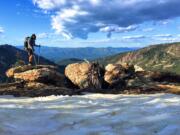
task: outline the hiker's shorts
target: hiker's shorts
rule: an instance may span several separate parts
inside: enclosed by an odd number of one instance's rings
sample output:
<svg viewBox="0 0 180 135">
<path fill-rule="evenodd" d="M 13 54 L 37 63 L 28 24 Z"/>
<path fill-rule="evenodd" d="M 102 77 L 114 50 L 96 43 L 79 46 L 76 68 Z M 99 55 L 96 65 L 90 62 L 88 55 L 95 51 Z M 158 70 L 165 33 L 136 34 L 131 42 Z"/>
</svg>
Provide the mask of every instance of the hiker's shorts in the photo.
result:
<svg viewBox="0 0 180 135">
<path fill-rule="evenodd" d="M 28 55 L 30 55 L 28 56 L 33 55 L 33 50 L 31 49 L 27 49 Z"/>
</svg>

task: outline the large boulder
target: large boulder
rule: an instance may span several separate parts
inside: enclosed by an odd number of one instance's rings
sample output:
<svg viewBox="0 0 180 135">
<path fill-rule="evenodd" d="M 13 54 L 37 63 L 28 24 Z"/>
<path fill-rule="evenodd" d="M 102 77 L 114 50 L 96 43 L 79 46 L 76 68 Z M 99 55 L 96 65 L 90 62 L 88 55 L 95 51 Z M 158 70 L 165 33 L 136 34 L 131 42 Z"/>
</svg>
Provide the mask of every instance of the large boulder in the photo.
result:
<svg viewBox="0 0 180 135">
<path fill-rule="evenodd" d="M 105 73 L 104 78 L 105 82 L 107 82 L 108 83 L 110 87 L 117 88 L 123 88 L 125 85 L 125 80 L 128 79 L 134 75 L 135 71 L 135 70 L 133 65 L 123 64 L 108 64 L 105 68 Z"/>
<path fill-rule="evenodd" d="M 30 66 L 18 66 L 20 67 L 15 67 L 8 70 L 6 73 L 7 76 L 15 79 L 16 80 L 21 80 L 27 82 L 39 82 L 47 84 L 54 84 L 60 86 L 64 86 L 64 75 L 61 74 L 55 70 L 55 67 L 43 66 L 36 67 Z"/>
<path fill-rule="evenodd" d="M 106 82 L 112 87 L 117 86 L 117 85 L 122 83 L 123 82 L 123 78 L 124 78 L 126 74 L 125 73 L 125 69 L 122 65 L 118 64 L 108 64 L 105 68 L 105 73 L 104 78 L 105 82 Z"/>
<path fill-rule="evenodd" d="M 84 63 L 79 63 L 69 64 L 65 69 L 65 76 L 75 85 L 82 89 L 85 88 L 95 88 L 97 89 L 102 87 L 102 82 L 101 69 L 99 65 L 100 64 L 95 63 L 91 63 L 83 62 Z"/>
</svg>

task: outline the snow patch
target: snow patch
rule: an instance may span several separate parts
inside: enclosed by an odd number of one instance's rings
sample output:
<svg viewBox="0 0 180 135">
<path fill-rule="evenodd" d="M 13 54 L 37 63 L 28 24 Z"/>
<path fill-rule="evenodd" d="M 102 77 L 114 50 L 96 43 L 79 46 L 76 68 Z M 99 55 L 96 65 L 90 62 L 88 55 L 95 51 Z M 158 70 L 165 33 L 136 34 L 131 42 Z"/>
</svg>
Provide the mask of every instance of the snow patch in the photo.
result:
<svg viewBox="0 0 180 135">
<path fill-rule="evenodd" d="M 62 134 L 71 135 L 78 135 L 82 134 L 93 135 L 95 134 L 100 135 L 120 135 L 118 134 L 129 135 L 135 134 L 142 135 L 146 134 L 169 135 L 179 135 L 180 131 L 180 99 L 179 95 L 167 94 L 141 95 L 132 95 L 92 94 L 88 94 L 83 96 L 53 96 L 33 98 L 16 98 L 9 96 L 0 96 L 0 134 L 5 135 L 24 135 L 28 133 L 28 135 L 58 135 Z"/>
</svg>

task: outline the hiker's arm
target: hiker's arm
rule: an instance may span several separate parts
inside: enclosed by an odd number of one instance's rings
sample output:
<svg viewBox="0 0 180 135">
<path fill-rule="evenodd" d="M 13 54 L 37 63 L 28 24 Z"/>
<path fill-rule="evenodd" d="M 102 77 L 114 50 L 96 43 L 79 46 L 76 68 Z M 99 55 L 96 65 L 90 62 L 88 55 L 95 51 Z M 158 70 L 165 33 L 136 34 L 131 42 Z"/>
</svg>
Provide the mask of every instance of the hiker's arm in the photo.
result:
<svg viewBox="0 0 180 135">
<path fill-rule="evenodd" d="M 33 41 L 33 46 L 38 47 L 40 47 L 40 45 L 38 45 L 34 42 L 36 41 Z"/>
<path fill-rule="evenodd" d="M 36 44 L 33 46 L 40 47 L 42 46 L 40 45 L 36 45 Z"/>
</svg>

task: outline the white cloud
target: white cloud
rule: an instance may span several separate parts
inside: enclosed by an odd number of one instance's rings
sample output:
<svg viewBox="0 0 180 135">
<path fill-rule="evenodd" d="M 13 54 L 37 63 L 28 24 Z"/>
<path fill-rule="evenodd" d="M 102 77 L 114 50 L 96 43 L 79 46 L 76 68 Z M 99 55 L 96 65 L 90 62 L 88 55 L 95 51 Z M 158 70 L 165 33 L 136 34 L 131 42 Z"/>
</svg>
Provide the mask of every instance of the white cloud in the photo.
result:
<svg viewBox="0 0 180 135">
<path fill-rule="evenodd" d="M 130 40 L 133 39 L 131 40 L 138 39 L 142 39 L 147 38 L 143 35 L 136 35 L 132 36 L 125 36 L 121 38 L 124 39 Z"/>
<path fill-rule="evenodd" d="M 0 27 L 0 34 L 4 33 L 4 31 L 3 27 Z"/>
<path fill-rule="evenodd" d="M 56 30 L 56 33 L 60 33 L 62 35 L 67 39 L 71 39 L 73 37 L 71 33 L 70 32 L 66 30 L 65 25 L 68 23 L 77 23 L 77 21 L 73 18 L 76 16 L 84 16 L 88 14 L 87 12 L 79 10 L 80 9 L 76 6 L 75 6 L 71 9 L 64 9 L 60 12 L 56 12 L 58 13 L 54 16 L 52 16 L 52 28 Z"/>
<path fill-rule="evenodd" d="M 95 6 L 100 4 L 102 1 L 103 0 L 90 0 L 91 4 L 95 5 Z"/>
<path fill-rule="evenodd" d="M 146 28 L 141 31 L 145 32 L 150 32 L 154 30 L 154 28 Z"/>
<path fill-rule="evenodd" d="M 41 8 L 47 10 L 56 8 L 62 6 L 60 5 L 64 5 L 66 2 L 66 0 L 33 0 L 33 3 L 36 4 Z"/>
<path fill-rule="evenodd" d="M 161 24 L 166 25 L 170 22 L 167 21 L 163 21 L 162 23 L 161 21 Z"/>
<path fill-rule="evenodd" d="M 179 8 L 180 2 L 179 0 L 33 0 L 34 4 L 40 8 L 45 11 L 50 11 L 54 14 L 51 18 L 52 23 L 51 24 L 53 29 L 58 33 L 67 37 L 67 38 L 71 38 L 76 37 L 86 39 L 89 33 L 93 33 L 101 31 L 107 33 L 109 38 L 113 32 L 127 32 L 123 29 L 133 26 L 137 26 L 139 24 L 150 21 L 158 21 L 156 22 L 162 21 L 162 24 L 167 24 L 169 19 L 180 16 L 180 12 Z M 102 25 L 96 25 L 98 24 L 104 24 Z"/>
<path fill-rule="evenodd" d="M 114 32 L 118 33 L 123 32 L 127 32 L 135 30 L 139 27 L 135 25 L 133 25 L 126 27 L 120 27 L 116 25 L 111 25 L 113 26 L 108 26 L 100 28 L 101 33 L 102 32 L 106 32 L 109 34 L 106 36 L 111 37 L 111 33 Z"/>
<path fill-rule="evenodd" d="M 154 37 L 163 37 L 161 38 L 165 37 L 163 38 L 172 37 L 172 34 L 157 34 L 159 35 L 154 35 Z"/>
<path fill-rule="evenodd" d="M 180 40 L 179 35 L 180 37 L 180 35 L 164 34 L 160 34 L 158 35 L 151 36 L 153 37 L 151 38 L 155 41 L 166 42 L 179 42 Z"/>
<path fill-rule="evenodd" d="M 161 26 L 162 25 L 166 25 L 170 23 L 171 22 L 173 21 L 169 19 L 167 20 L 160 21 Z"/>
<path fill-rule="evenodd" d="M 46 33 L 39 33 L 38 35 L 37 33 L 37 38 L 43 39 L 44 38 L 48 38 L 48 34 Z"/>
<path fill-rule="evenodd" d="M 172 38 L 168 38 L 167 36 L 167 38 L 165 37 L 163 38 L 157 38 L 155 39 L 159 41 L 163 42 L 161 41 L 166 42 L 179 42 L 180 40 L 180 39 L 176 37 Z"/>
</svg>

